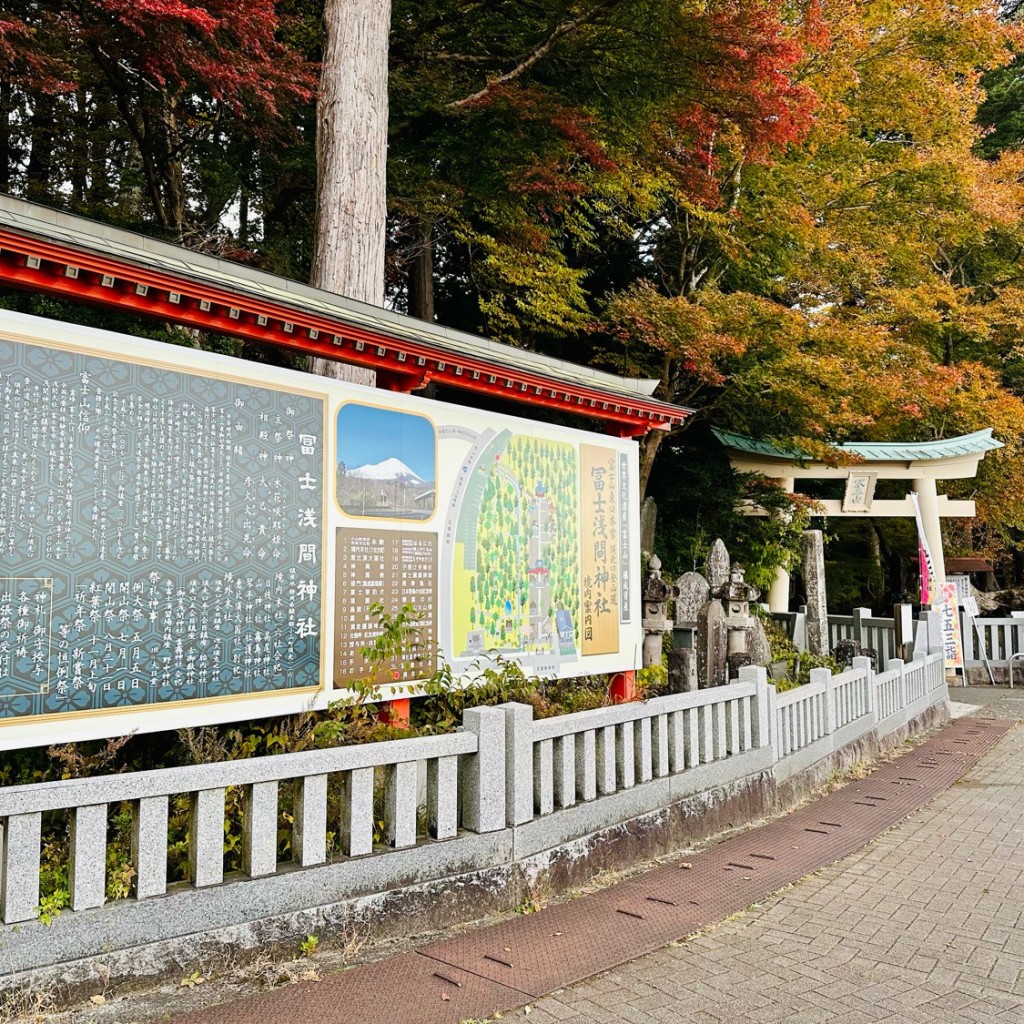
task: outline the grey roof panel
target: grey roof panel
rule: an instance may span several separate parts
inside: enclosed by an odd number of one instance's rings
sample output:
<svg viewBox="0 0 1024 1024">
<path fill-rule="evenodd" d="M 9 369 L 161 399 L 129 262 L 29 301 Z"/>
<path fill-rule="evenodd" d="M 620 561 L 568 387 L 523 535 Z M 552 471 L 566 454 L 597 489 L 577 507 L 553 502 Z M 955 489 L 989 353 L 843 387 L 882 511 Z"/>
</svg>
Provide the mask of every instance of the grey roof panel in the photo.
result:
<svg viewBox="0 0 1024 1024">
<path fill-rule="evenodd" d="M 233 262 L 185 250 L 170 243 L 0 194 L 0 227 L 9 227 L 23 233 L 88 251 L 98 256 L 112 256 L 143 268 L 174 273 L 198 283 L 212 284 L 248 297 L 291 306 L 297 312 L 307 311 L 400 339 L 423 343 L 458 356 L 481 358 L 519 372 L 533 372 L 556 381 L 606 392 L 610 399 L 641 398 L 673 411 L 677 417 L 690 411 L 652 398 L 658 380 L 623 377 L 440 326 L 344 297 Z"/>
</svg>

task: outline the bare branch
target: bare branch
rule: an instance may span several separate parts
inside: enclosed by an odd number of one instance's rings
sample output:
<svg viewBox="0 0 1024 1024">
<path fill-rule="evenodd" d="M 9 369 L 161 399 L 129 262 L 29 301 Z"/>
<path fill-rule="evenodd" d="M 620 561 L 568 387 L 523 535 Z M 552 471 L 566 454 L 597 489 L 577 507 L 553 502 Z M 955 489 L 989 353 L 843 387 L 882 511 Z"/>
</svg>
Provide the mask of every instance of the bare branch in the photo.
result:
<svg viewBox="0 0 1024 1024">
<path fill-rule="evenodd" d="M 490 80 L 483 88 L 464 98 L 450 102 L 447 106 L 457 109 L 473 104 L 485 98 L 496 88 L 519 78 L 548 54 L 560 39 L 570 34 L 594 18 L 603 8 L 612 6 L 615 0 L 603 0 L 576 18 L 561 22 L 553 27 L 539 44 L 513 68 L 504 74 Z"/>
</svg>

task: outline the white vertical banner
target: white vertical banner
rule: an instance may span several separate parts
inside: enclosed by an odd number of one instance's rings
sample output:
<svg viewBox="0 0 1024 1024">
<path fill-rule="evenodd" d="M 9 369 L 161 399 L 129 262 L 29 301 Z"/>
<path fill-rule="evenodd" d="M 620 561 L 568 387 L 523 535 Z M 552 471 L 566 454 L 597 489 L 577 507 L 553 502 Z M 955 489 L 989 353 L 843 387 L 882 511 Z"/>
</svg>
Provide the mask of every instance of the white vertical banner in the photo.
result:
<svg viewBox="0 0 1024 1024">
<path fill-rule="evenodd" d="M 946 668 L 963 669 L 963 646 L 958 609 L 957 590 L 955 582 L 937 581 L 933 557 L 926 535 L 918 495 L 913 491 L 908 495 L 914 509 L 919 541 L 919 554 L 921 570 L 921 584 L 922 606 L 930 606 L 939 613 Z"/>
</svg>

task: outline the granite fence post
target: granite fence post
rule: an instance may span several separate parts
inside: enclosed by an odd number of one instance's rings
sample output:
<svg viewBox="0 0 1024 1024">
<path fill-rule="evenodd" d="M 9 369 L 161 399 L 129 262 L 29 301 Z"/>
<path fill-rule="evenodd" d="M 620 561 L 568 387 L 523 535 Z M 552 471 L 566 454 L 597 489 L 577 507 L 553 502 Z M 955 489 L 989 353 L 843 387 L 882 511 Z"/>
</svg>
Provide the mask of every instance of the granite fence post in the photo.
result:
<svg viewBox="0 0 1024 1024">
<path fill-rule="evenodd" d="M 301 777 L 295 781 L 293 792 L 293 815 L 292 860 L 302 868 L 324 863 L 327 857 L 326 843 L 327 821 L 328 778 L 326 774 Z"/>
<path fill-rule="evenodd" d="M 463 729 L 476 734 L 478 746 L 477 753 L 467 758 L 463 782 L 463 823 L 468 829 L 480 833 L 498 831 L 506 826 L 506 752 L 508 716 L 500 708 L 478 707 L 466 709 L 463 713 Z"/>
<path fill-rule="evenodd" d="M 521 825 L 533 820 L 534 808 L 533 707 L 513 702 L 497 706 L 504 713 L 505 793 L 505 807 L 506 823 L 510 826 Z"/>
<path fill-rule="evenodd" d="M 835 688 L 831 671 L 825 667 L 810 670 L 809 684 L 813 686 L 819 683 L 823 684 L 825 698 L 824 703 L 824 720 L 821 724 L 824 734 L 831 735 L 835 730 Z"/>
<path fill-rule="evenodd" d="M 259 877 L 272 874 L 276 871 L 277 848 L 278 785 L 277 781 L 252 784 L 243 788 L 242 854 L 242 870 L 251 877 Z"/>
<path fill-rule="evenodd" d="M 140 900 L 165 894 L 167 886 L 167 856 L 169 805 L 167 796 L 141 798 L 133 802 L 133 818 L 131 842 L 132 862 L 136 872 L 134 885 L 136 898 Z"/>
<path fill-rule="evenodd" d="M 37 812 L 8 816 L 4 822 L 0 863 L 0 916 L 5 924 L 15 924 L 35 918 L 40 894 L 39 886 L 40 852 L 42 815 Z"/>
<path fill-rule="evenodd" d="M 859 649 L 868 646 L 868 629 L 866 625 L 865 620 L 872 617 L 872 610 L 868 608 L 859 607 L 853 609 L 852 617 L 853 619 L 853 639 Z"/>
<path fill-rule="evenodd" d="M 225 792 L 223 788 L 195 791 L 190 796 L 189 819 L 188 829 L 190 838 L 188 866 L 189 878 L 193 886 L 198 888 L 221 883 L 223 879 Z"/>
<path fill-rule="evenodd" d="M 107 837 L 107 804 L 96 804 L 76 807 L 72 813 L 72 821 L 69 856 L 69 884 L 71 892 L 71 908 L 76 911 L 102 906 L 105 899 L 106 851 Z"/>
<path fill-rule="evenodd" d="M 875 700 L 873 679 L 874 673 L 874 662 L 872 658 L 858 656 L 853 659 L 853 669 L 863 670 L 866 674 L 866 703 L 865 712 L 868 714 L 874 714 L 875 710 Z"/>
<path fill-rule="evenodd" d="M 775 692 L 775 687 L 768 682 L 767 669 L 762 666 L 750 665 L 739 668 L 738 679 L 740 683 L 753 683 L 757 687 L 752 701 L 751 724 L 751 739 L 754 748 L 763 748 L 772 745 L 773 700 Z"/>
<path fill-rule="evenodd" d="M 807 651 L 807 605 L 801 605 L 795 613 L 792 640 L 798 651 Z"/>
</svg>

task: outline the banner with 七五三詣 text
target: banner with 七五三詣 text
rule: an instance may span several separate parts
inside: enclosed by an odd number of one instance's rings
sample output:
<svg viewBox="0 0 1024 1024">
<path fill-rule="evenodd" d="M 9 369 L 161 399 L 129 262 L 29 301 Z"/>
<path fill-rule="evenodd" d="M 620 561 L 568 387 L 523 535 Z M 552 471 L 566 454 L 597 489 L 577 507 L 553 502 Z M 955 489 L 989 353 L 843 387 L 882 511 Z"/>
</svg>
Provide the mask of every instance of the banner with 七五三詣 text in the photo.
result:
<svg viewBox="0 0 1024 1024">
<path fill-rule="evenodd" d="M 946 581 L 940 587 L 941 603 L 932 606 L 939 612 L 941 632 L 946 668 L 964 668 L 964 662 L 961 624 L 958 608 L 957 585 L 955 581 Z"/>
</svg>

